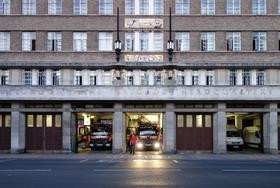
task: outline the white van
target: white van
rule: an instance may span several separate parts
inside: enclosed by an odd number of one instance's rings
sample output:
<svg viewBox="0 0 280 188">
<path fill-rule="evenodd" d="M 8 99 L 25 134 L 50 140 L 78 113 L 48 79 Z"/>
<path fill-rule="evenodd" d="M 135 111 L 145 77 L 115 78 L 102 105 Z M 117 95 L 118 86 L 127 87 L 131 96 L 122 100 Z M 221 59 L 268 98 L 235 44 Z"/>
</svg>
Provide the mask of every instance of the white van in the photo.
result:
<svg viewBox="0 0 280 188">
<path fill-rule="evenodd" d="M 250 127 L 245 127 L 243 131 L 243 136 L 245 144 L 250 147 L 255 148 L 260 148 L 261 140 L 261 135 L 258 127 L 253 127 L 254 126 Z"/>
<path fill-rule="evenodd" d="M 226 141 L 227 149 L 237 149 L 242 150 L 243 148 L 244 142 L 240 134 L 240 133 L 237 128 L 233 125 L 227 125 L 226 137 Z"/>
</svg>

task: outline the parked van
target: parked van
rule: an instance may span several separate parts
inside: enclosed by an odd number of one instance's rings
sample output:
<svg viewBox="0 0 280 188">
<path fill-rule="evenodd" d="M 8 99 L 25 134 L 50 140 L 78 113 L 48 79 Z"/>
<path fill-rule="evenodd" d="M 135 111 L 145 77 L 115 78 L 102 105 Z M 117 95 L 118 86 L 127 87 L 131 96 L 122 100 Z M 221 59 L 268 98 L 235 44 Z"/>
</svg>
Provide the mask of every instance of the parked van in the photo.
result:
<svg viewBox="0 0 280 188">
<path fill-rule="evenodd" d="M 227 149 L 229 150 L 230 149 L 237 149 L 242 150 L 243 148 L 244 142 L 239 131 L 238 130 L 234 125 L 227 125 L 226 138 Z"/>
<path fill-rule="evenodd" d="M 261 142 L 261 136 L 260 131 L 258 127 L 253 127 L 253 126 L 251 127 L 245 127 L 243 131 L 243 136 L 246 147 L 247 146 L 254 148 L 260 148 Z"/>
</svg>

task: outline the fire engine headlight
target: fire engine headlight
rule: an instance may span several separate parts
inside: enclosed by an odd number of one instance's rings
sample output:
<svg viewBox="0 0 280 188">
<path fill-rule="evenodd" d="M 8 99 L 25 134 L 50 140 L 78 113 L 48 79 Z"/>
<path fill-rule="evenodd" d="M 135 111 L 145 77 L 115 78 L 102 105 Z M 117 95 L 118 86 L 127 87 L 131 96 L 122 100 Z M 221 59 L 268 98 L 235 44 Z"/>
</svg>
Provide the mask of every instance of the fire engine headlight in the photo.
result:
<svg viewBox="0 0 280 188">
<path fill-rule="evenodd" d="M 154 144 L 154 148 L 158 149 L 159 147 L 160 149 L 160 143 L 156 142 Z"/>
<path fill-rule="evenodd" d="M 143 143 L 140 142 L 136 144 L 137 149 L 142 149 L 143 147 Z"/>
</svg>

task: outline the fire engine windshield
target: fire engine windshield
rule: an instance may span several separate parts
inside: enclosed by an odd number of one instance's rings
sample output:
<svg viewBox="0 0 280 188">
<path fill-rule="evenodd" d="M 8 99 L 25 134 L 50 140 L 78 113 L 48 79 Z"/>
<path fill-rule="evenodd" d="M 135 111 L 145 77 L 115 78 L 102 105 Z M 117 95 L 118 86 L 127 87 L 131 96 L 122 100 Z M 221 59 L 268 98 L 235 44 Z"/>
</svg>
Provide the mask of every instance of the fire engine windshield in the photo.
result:
<svg viewBox="0 0 280 188">
<path fill-rule="evenodd" d="M 146 136 L 153 135 L 157 135 L 156 130 L 152 129 L 141 129 L 139 132 L 140 136 Z"/>
</svg>

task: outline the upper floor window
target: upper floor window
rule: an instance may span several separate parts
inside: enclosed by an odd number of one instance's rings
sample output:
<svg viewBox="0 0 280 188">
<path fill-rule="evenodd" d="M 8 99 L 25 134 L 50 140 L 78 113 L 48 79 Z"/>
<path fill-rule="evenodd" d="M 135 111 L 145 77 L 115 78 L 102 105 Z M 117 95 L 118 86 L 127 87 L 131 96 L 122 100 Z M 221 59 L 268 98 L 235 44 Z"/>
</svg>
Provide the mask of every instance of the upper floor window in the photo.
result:
<svg viewBox="0 0 280 188">
<path fill-rule="evenodd" d="M 62 47 L 62 43 L 61 45 L 62 41 L 61 43 L 62 39 L 61 32 L 48 32 L 48 51 L 61 51 Z"/>
<path fill-rule="evenodd" d="M 51 15 L 61 15 L 62 13 L 62 0 L 48 0 L 48 14 Z"/>
<path fill-rule="evenodd" d="M 87 33 L 85 32 L 74 32 L 73 35 L 73 51 L 87 51 Z"/>
<path fill-rule="evenodd" d="M 214 85 L 214 75 L 213 71 L 208 71 L 206 77 L 206 85 L 210 86 L 213 85 Z"/>
<path fill-rule="evenodd" d="M 263 70 L 259 70 L 258 72 L 257 70 L 257 85 L 261 86 L 264 85 L 265 78 L 265 74 Z"/>
<path fill-rule="evenodd" d="M 30 70 L 25 70 L 24 73 L 24 85 L 32 85 L 32 71 Z"/>
<path fill-rule="evenodd" d="M 227 0 L 227 14 L 230 15 L 237 15 L 241 14 L 240 1 L 242 0 Z"/>
<path fill-rule="evenodd" d="M 187 32 L 176 32 L 175 36 L 176 42 L 175 41 L 176 46 L 176 50 L 179 51 L 189 51 L 190 49 L 190 40 L 189 33 Z"/>
<path fill-rule="evenodd" d="M 139 0 L 140 6 L 139 4 L 140 10 L 140 15 L 149 15 L 149 0 Z"/>
<path fill-rule="evenodd" d="M 241 33 L 239 32 L 228 32 L 226 36 L 227 38 L 227 51 L 241 51 Z"/>
<path fill-rule="evenodd" d="M 11 0 L 0 0 L 0 15 L 6 15 L 10 14 L 10 10 Z"/>
<path fill-rule="evenodd" d="M 201 0 L 201 14 L 204 15 L 215 15 L 215 0 Z"/>
<path fill-rule="evenodd" d="M 10 49 L 10 32 L 0 32 L 0 51 L 9 51 Z"/>
<path fill-rule="evenodd" d="M 153 35 L 153 40 L 154 38 L 153 42 L 154 46 L 153 47 L 153 51 L 163 51 L 163 33 L 159 32 L 154 32 Z"/>
<path fill-rule="evenodd" d="M 180 71 L 178 71 L 177 74 L 177 80 L 176 78 L 177 82 L 177 85 L 185 85 L 185 81 L 184 72 Z"/>
<path fill-rule="evenodd" d="M 9 76 L 9 71 L 7 70 L 0 70 L 0 85 L 7 85 L 8 84 Z"/>
<path fill-rule="evenodd" d="M 113 38 L 112 33 L 113 32 L 99 32 L 99 51 L 112 51 Z"/>
<path fill-rule="evenodd" d="M 75 71 L 74 75 L 75 75 L 74 85 L 83 85 L 82 77 L 81 72 L 82 71 Z"/>
<path fill-rule="evenodd" d="M 36 0 L 22 0 L 22 14 L 25 15 L 36 15 Z"/>
<path fill-rule="evenodd" d="M 35 51 L 36 49 L 36 33 L 34 32 L 22 32 L 22 51 Z"/>
<path fill-rule="evenodd" d="M 128 51 L 134 51 L 134 33 L 132 32 L 128 32 L 130 33 L 125 33 L 125 50 Z"/>
<path fill-rule="evenodd" d="M 154 13 L 152 14 L 157 15 L 162 15 L 164 13 L 163 0 L 154 0 Z"/>
<path fill-rule="evenodd" d="M 91 71 L 90 73 L 89 80 L 89 85 L 97 85 L 97 77 L 95 73 L 95 71 Z"/>
<path fill-rule="evenodd" d="M 253 35 L 253 51 L 266 51 L 267 49 L 267 36 L 266 32 L 254 32 Z"/>
<path fill-rule="evenodd" d="M 41 69 L 38 73 L 38 85 L 46 85 L 46 72 L 42 70 Z"/>
<path fill-rule="evenodd" d="M 135 13 L 135 0 L 125 0 L 125 14 L 128 15 L 134 15 Z"/>
<path fill-rule="evenodd" d="M 144 85 L 148 85 L 149 81 L 148 74 L 149 73 L 141 71 L 140 77 L 140 81 L 141 83 L 139 84 Z"/>
<path fill-rule="evenodd" d="M 112 15 L 113 13 L 113 0 L 99 0 L 99 14 L 102 15 Z"/>
<path fill-rule="evenodd" d="M 252 0 L 252 14 L 255 15 L 265 15 L 267 10 L 266 9 L 266 0 Z"/>
<path fill-rule="evenodd" d="M 190 0 L 176 0 L 176 6 L 175 13 L 178 15 L 188 15 L 190 12 Z"/>
<path fill-rule="evenodd" d="M 193 71 L 192 76 L 192 85 L 199 85 L 199 78 L 198 71 Z"/>
<path fill-rule="evenodd" d="M 278 0 L 278 14 L 280 14 L 280 0 Z"/>
<path fill-rule="evenodd" d="M 230 70 L 229 78 L 229 82 L 231 86 L 235 86 L 237 83 L 237 75 L 236 70 Z"/>
<path fill-rule="evenodd" d="M 201 51 L 215 51 L 215 33 L 213 32 L 205 32 L 201 33 Z"/>
<path fill-rule="evenodd" d="M 164 12 L 164 0 L 125 0 L 125 14 L 128 15 L 162 15 Z"/>
<path fill-rule="evenodd" d="M 250 71 L 246 70 L 243 70 L 242 75 L 242 81 L 243 85 L 247 86 L 250 85 L 251 85 L 251 75 Z"/>
<path fill-rule="evenodd" d="M 126 77 L 126 85 L 134 85 L 134 81 L 132 72 L 127 72 Z"/>
<path fill-rule="evenodd" d="M 149 33 L 147 32 L 141 32 L 139 37 L 140 39 L 140 51 L 148 51 L 149 49 Z"/>
<path fill-rule="evenodd" d="M 52 72 L 52 85 L 56 86 L 60 85 L 60 71 L 54 70 Z"/>
<path fill-rule="evenodd" d="M 162 85 L 162 75 L 161 71 L 156 71 L 154 74 L 154 85 Z"/>
<path fill-rule="evenodd" d="M 87 8 L 88 10 L 87 5 L 87 0 L 74 0 L 73 5 L 73 11 L 74 15 L 87 15 Z"/>
</svg>

